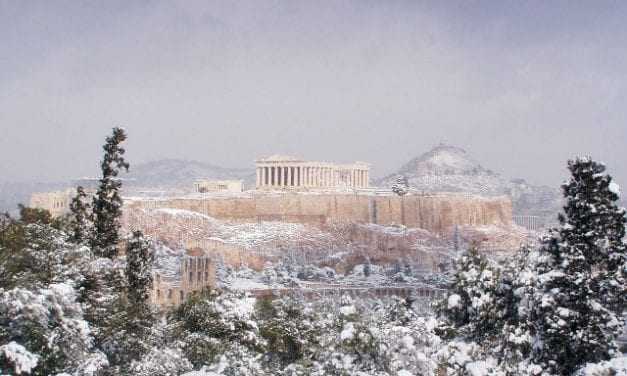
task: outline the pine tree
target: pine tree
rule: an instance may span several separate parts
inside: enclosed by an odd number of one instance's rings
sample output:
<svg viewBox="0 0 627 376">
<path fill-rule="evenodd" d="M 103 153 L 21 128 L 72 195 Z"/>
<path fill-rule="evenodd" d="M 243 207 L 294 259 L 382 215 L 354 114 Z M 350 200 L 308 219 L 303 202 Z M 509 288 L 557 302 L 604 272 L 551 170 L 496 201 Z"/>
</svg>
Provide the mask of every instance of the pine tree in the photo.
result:
<svg viewBox="0 0 627 376">
<path fill-rule="evenodd" d="M 409 185 L 408 180 L 404 175 L 399 175 L 396 180 L 396 181 L 392 186 L 392 191 L 399 196 L 403 196 L 408 193 L 409 189 Z"/>
<path fill-rule="evenodd" d="M 584 256 L 592 269 L 592 291 L 602 298 L 602 303 L 619 315 L 626 309 L 627 293 L 623 272 L 627 266 L 626 249 L 623 239 L 625 235 L 625 209 L 617 206 L 619 198 L 619 190 L 617 184 L 612 182 L 612 177 L 604 173 L 606 168 L 603 164 L 593 161 L 589 158 L 581 158 L 574 161 L 569 161 L 568 166 L 572 176 L 569 182 L 562 187 L 566 203 L 564 210 L 564 214 L 560 214 L 558 218 L 561 225 L 560 235 L 563 241 L 582 250 Z"/>
<path fill-rule="evenodd" d="M 621 270 L 625 269 L 625 247 L 622 241 L 625 221 L 623 209 L 618 209 L 615 203 L 618 199 L 617 190 L 610 177 L 604 174 L 605 167 L 589 158 L 581 158 L 567 163 L 572 176 L 569 182 L 562 186 L 566 203 L 563 214 L 559 214 L 560 227 L 552 230 L 543 240 L 535 270 L 537 281 L 531 318 L 535 336 L 534 360 L 549 374 L 572 374 L 582 365 L 609 359 L 615 352 L 615 339 L 621 329 L 618 314 L 623 312 L 625 294 L 625 284 Z"/>
<path fill-rule="evenodd" d="M 72 200 L 70 204 L 71 218 L 70 226 L 71 232 L 71 239 L 79 245 L 89 239 L 89 222 L 90 212 L 89 214 L 90 205 L 86 202 L 87 196 L 82 186 L 78 186 L 76 190 L 76 195 Z"/>
<path fill-rule="evenodd" d="M 98 190 L 93 200 L 94 228 L 94 232 L 91 243 L 93 249 L 105 257 L 111 258 L 115 256 L 116 252 L 116 248 L 119 238 L 118 231 L 120 226 L 119 219 L 121 215 L 122 201 L 119 191 L 122 185 L 120 180 L 116 178 L 121 168 L 128 171 L 129 165 L 122 156 L 126 150 L 119 145 L 127 139 L 125 131 L 121 128 L 115 127 L 112 136 L 107 137 L 105 145 L 103 147 L 104 153 L 104 157 L 101 163 L 102 176 Z"/>
</svg>

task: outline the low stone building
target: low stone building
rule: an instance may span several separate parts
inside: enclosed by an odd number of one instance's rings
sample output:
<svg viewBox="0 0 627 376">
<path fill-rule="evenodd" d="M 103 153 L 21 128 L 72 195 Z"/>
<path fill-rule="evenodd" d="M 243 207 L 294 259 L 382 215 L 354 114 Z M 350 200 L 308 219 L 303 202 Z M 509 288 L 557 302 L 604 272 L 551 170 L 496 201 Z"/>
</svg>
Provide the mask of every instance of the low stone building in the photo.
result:
<svg viewBox="0 0 627 376">
<path fill-rule="evenodd" d="M 243 191 L 243 180 L 214 180 L 202 179 L 194 182 L 194 193 L 209 193 L 224 192 L 235 193 Z"/>
</svg>

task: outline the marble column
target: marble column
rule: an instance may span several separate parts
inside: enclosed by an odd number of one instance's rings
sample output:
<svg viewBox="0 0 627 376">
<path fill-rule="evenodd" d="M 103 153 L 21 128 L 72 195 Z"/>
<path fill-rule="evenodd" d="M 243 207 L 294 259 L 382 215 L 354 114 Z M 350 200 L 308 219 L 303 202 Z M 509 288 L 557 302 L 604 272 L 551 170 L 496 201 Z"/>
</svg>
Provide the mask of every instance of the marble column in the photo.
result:
<svg viewBox="0 0 627 376">
<path fill-rule="evenodd" d="M 260 185 L 258 186 L 263 187 L 265 183 L 264 177 L 265 179 L 265 167 L 261 167 L 260 170 L 260 175 L 259 177 L 260 181 Z"/>
<path fill-rule="evenodd" d="M 275 187 L 278 185 L 278 169 L 275 165 L 275 167 L 272 167 L 272 180 L 271 184 L 274 188 Z"/>
<path fill-rule="evenodd" d="M 256 168 L 256 187 L 259 188 L 260 186 L 260 173 L 261 175 L 260 170 L 261 170 L 260 168 Z"/>
<path fill-rule="evenodd" d="M 287 169 L 287 186 L 292 186 L 292 180 L 291 182 L 292 176 L 292 167 L 288 166 Z"/>
<path fill-rule="evenodd" d="M 311 185 L 311 167 L 307 166 L 305 175 L 306 181 L 305 185 L 308 187 L 312 186 Z"/>
</svg>

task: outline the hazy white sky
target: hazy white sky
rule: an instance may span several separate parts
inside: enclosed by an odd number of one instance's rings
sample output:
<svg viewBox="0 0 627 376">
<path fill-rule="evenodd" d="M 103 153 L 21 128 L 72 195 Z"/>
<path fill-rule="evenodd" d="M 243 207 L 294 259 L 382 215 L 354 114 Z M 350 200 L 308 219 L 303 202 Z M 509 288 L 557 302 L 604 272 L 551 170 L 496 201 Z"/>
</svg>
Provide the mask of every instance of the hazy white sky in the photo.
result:
<svg viewBox="0 0 627 376">
<path fill-rule="evenodd" d="M 484 165 L 507 176 L 528 178 L 534 182 L 556 185 L 565 177 L 565 159 L 581 153 L 606 161 L 620 182 L 627 184 L 627 47 L 627 2 L 496 2 L 348 1 L 60 1 L 0 1 L 0 180 L 57 179 L 96 174 L 102 142 L 112 126 L 121 125 L 129 130 L 128 155 L 131 164 L 162 158 L 194 159 L 228 167 L 252 167 L 256 157 L 280 152 L 310 159 L 371 162 L 375 175 L 385 174 L 442 141 L 465 148 Z"/>
</svg>

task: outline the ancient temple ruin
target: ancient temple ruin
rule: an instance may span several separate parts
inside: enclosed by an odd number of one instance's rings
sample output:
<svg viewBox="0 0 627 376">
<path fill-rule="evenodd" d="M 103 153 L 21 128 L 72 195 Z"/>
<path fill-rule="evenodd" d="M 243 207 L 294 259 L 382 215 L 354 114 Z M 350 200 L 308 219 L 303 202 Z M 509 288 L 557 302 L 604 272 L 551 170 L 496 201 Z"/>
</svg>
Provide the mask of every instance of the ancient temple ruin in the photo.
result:
<svg viewBox="0 0 627 376">
<path fill-rule="evenodd" d="M 369 165 L 362 162 L 357 162 L 350 164 L 337 164 L 325 162 L 304 161 L 294 157 L 275 155 L 270 157 L 256 160 L 256 189 L 317 189 L 352 188 L 369 188 Z"/>
</svg>

